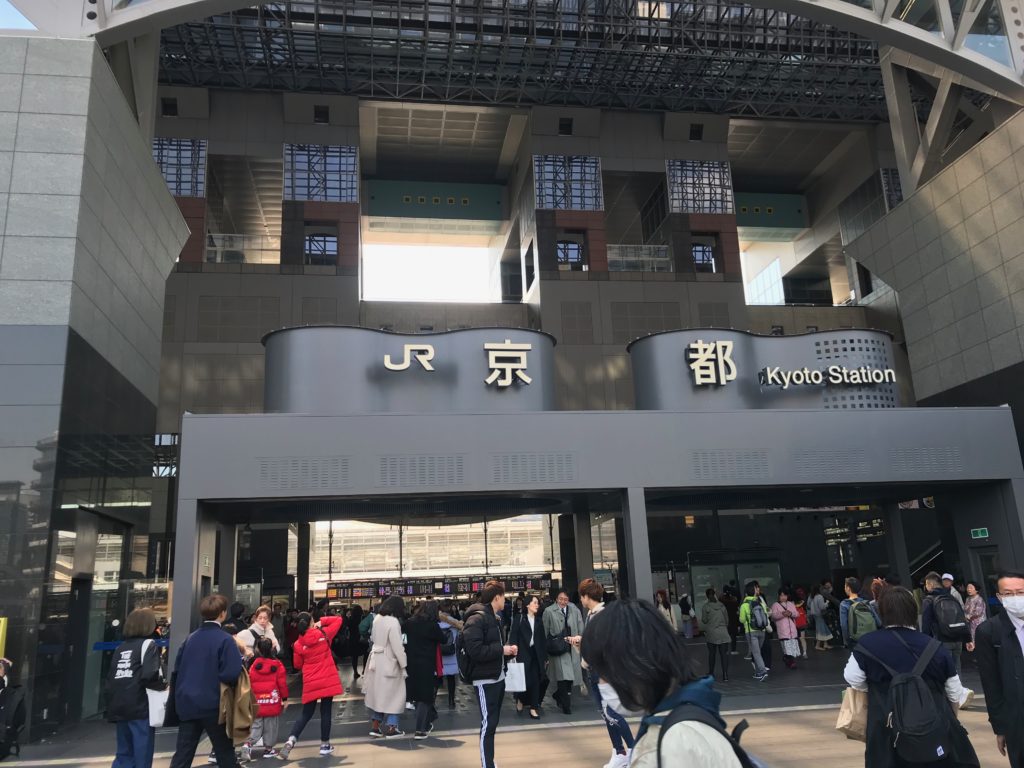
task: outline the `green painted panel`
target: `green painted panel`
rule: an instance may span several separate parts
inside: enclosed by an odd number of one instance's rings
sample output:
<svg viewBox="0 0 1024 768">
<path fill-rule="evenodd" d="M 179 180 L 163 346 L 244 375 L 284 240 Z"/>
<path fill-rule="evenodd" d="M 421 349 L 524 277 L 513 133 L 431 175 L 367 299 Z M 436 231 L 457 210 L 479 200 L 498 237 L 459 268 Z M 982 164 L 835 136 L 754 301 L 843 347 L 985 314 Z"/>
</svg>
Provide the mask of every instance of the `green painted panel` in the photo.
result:
<svg viewBox="0 0 1024 768">
<path fill-rule="evenodd" d="M 438 182 L 368 180 L 367 185 L 367 198 L 366 213 L 371 216 L 484 220 L 502 220 L 506 218 L 503 203 L 504 187 L 500 185 Z"/>
<path fill-rule="evenodd" d="M 737 225 L 741 227 L 754 227 L 784 229 L 805 229 L 810 225 L 806 200 L 802 195 L 762 193 L 742 193 L 736 192 L 735 198 Z"/>
</svg>

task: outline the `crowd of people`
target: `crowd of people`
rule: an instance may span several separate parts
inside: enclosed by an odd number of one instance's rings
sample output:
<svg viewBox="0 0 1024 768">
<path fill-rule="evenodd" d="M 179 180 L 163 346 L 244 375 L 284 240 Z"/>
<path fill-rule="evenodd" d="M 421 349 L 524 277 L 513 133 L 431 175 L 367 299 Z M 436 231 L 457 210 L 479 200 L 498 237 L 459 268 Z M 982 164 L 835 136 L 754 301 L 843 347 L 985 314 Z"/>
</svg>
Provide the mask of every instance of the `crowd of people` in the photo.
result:
<svg viewBox="0 0 1024 768">
<path fill-rule="evenodd" d="M 252 612 L 220 595 L 206 596 L 199 607 L 203 622 L 178 650 L 167 708 L 168 723 L 179 726 L 172 768 L 190 766 L 204 732 L 214 748 L 208 760 L 224 768 L 261 756 L 287 759 L 319 707 L 321 756 L 331 755 L 332 701 L 344 692 L 338 666 L 350 663 L 364 695 L 371 738 L 400 739 L 402 714 L 414 709 L 414 740 L 428 739 L 438 718 L 436 696 L 444 691 L 452 709 L 459 680 L 470 686 L 479 712 L 481 768 L 495 768 L 494 741 L 510 680 L 512 707 L 533 719 L 543 718 L 546 697 L 565 713 L 573 712 L 575 693 L 585 695 L 606 726 L 611 754 L 605 768 L 695 766 L 727 768 L 760 764 L 739 743 L 743 725 L 729 733 L 720 714 L 716 680 L 727 681 L 740 637 L 745 639 L 754 678 L 763 682 L 771 670 L 774 637 L 787 668 L 808 657 L 809 640 L 822 653 L 839 645 L 851 651 L 843 675 L 850 688 L 867 696 L 865 765 L 871 768 L 908 765 L 978 766 L 977 755 L 958 714 L 975 696 L 959 679 L 964 658 L 972 658 L 980 674 L 997 746 L 1013 768 L 1024 768 L 1024 613 L 1024 574 L 1001 575 L 991 606 L 977 583 L 958 588 L 951 574 L 928 573 L 917 591 L 906 590 L 895 577 L 845 578 L 840 599 L 828 579 L 809 589 L 787 585 L 767 597 L 757 581 L 708 589 L 698 612 L 685 594 L 674 604 L 663 590 L 652 601 L 618 600 L 605 604 L 603 587 L 591 578 L 579 583 L 575 603 L 565 589 L 554 596 L 523 594 L 507 602 L 503 584 L 490 580 L 470 606 L 430 599 L 412 605 L 392 595 L 367 613 L 356 605 L 336 615 L 324 602 L 302 612 L 264 605 Z M 108 718 L 117 723 L 117 756 L 112 768 L 150 768 L 154 744 L 149 696 L 168 687 L 154 612 L 142 608 L 129 615 L 108 683 Z M 289 673 L 301 675 L 301 710 L 282 742 L 280 722 L 289 694 Z M 707 645 L 707 674 L 685 643 L 699 633 Z M 641 718 L 635 735 L 627 717 Z"/>
</svg>

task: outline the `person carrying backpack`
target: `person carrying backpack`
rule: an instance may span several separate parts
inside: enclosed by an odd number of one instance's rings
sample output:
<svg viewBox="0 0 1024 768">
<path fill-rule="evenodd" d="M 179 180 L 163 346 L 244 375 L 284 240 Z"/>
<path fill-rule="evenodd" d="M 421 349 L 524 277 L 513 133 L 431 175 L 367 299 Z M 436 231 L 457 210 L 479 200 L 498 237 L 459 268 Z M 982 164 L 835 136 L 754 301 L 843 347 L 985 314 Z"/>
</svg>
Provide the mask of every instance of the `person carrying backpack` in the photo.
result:
<svg viewBox="0 0 1024 768">
<path fill-rule="evenodd" d="M 762 764 L 739 745 L 744 722 L 730 735 L 719 711 L 721 696 L 714 688 L 711 677 L 697 678 L 687 656 L 684 641 L 661 616 L 658 610 L 646 600 L 619 599 L 610 603 L 589 621 L 584 631 L 581 646 L 584 659 L 599 687 L 603 706 L 623 717 L 637 715 L 643 716 L 629 763 L 630 768 L 756 768 Z"/>
<path fill-rule="evenodd" d="M 890 587 L 879 594 L 878 605 L 884 629 L 866 634 L 854 648 L 844 673 L 845 679 L 851 687 L 868 693 L 868 704 L 865 761 L 866 768 L 901 768 L 908 765 L 939 768 L 967 768 L 981 765 L 966 732 L 957 719 L 955 707 L 962 707 L 971 699 L 971 692 L 962 687 L 952 655 L 940 643 L 915 628 L 917 617 L 916 603 L 912 593 L 901 587 Z"/>
<path fill-rule="evenodd" d="M 963 644 L 971 641 L 970 627 L 962 606 L 951 594 L 949 589 L 944 587 L 938 573 L 931 572 L 925 576 L 925 595 L 922 601 L 921 618 L 921 631 L 925 634 L 938 639 L 953 656 L 958 672 L 961 667 L 961 656 Z"/>
<path fill-rule="evenodd" d="M 840 605 L 839 613 L 840 617 L 840 626 L 845 647 L 851 648 L 867 634 L 881 627 L 881 622 L 875 609 L 867 600 L 860 596 L 862 586 L 860 580 L 854 577 L 845 579 L 844 587 L 847 597 Z"/>
<path fill-rule="evenodd" d="M 767 612 L 761 599 L 758 594 L 758 588 L 755 582 L 749 582 L 745 588 L 745 598 L 740 607 L 739 619 L 745 633 L 751 658 L 754 668 L 754 679 L 761 682 L 767 679 L 768 671 L 763 660 L 762 649 L 766 641 L 766 631 L 769 621 Z"/>
</svg>

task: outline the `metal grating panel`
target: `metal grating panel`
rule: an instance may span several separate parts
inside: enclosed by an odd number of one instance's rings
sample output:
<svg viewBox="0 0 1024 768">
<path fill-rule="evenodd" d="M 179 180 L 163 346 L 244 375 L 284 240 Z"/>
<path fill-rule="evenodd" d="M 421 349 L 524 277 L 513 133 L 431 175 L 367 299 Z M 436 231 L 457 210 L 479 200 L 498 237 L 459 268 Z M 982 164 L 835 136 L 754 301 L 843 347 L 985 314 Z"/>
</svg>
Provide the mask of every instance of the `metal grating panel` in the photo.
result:
<svg viewBox="0 0 1024 768">
<path fill-rule="evenodd" d="M 931 448 L 922 447 L 904 448 L 895 448 L 888 451 L 889 462 L 894 472 L 898 474 L 933 474 L 938 475 L 963 472 L 963 462 L 959 447 L 951 446 Z"/>
<path fill-rule="evenodd" d="M 867 476 L 869 472 L 868 456 L 865 450 L 849 450 L 815 451 L 809 450 L 794 452 L 793 458 L 797 474 L 802 477 L 809 478 L 823 482 L 827 482 L 833 478 L 846 478 Z"/>
<path fill-rule="evenodd" d="M 450 486 L 464 484 L 464 455 L 391 455 L 379 457 L 377 487 Z"/>
<path fill-rule="evenodd" d="M 739 451 L 724 449 L 694 450 L 691 455 L 695 478 L 701 480 L 767 479 L 769 475 L 769 466 L 767 452 L 759 450 Z"/>
<path fill-rule="evenodd" d="M 499 485 L 520 485 L 562 483 L 571 483 L 577 480 L 576 454 L 568 452 L 550 452 L 548 453 L 526 453 L 496 454 L 492 456 L 492 483 Z"/>
<path fill-rule="evenodd" d="M 334 489 L 346 488 L 350 486 L 350 459 L 347 455 L 333 457 L 305 457 L 259 458 L 259 483 L 262 490 Z"/>
</svg>

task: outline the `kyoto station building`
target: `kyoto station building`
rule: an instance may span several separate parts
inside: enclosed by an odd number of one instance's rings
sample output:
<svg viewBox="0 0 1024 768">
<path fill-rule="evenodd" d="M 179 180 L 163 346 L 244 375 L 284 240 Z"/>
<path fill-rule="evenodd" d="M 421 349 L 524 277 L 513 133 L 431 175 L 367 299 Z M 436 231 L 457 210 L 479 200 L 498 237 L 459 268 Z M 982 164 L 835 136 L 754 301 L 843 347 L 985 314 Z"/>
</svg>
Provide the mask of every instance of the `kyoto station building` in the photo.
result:
<svg viewBox="0 0 1024 768">
<path fill-rule="evenodd" d="M 614 597 L 693 594 L 698 610 L 707 587 L 758 580 L 764 589 L 889 573 L 912 585 L 933 569 L 991 586 L 998 569 L 1024 566 L 1024 32 L 1024 6 L 1015 0 L 755 0 L 751 3 L 621 0 L 0 0 L 0 113 L 0 655 L 12 659 L 29 696 L 27 742 L 103 715 L 103 683 L 127 613 L 150 606 L 170 628 L 171 653 L 197 624 L 200 598 L 218 591 L 245 605 L 369 604 L 391 594 L 469 599 L 487 578 L 502 578 L 512 592 L 546 592 L 594 576 Z"/>
</svg>

